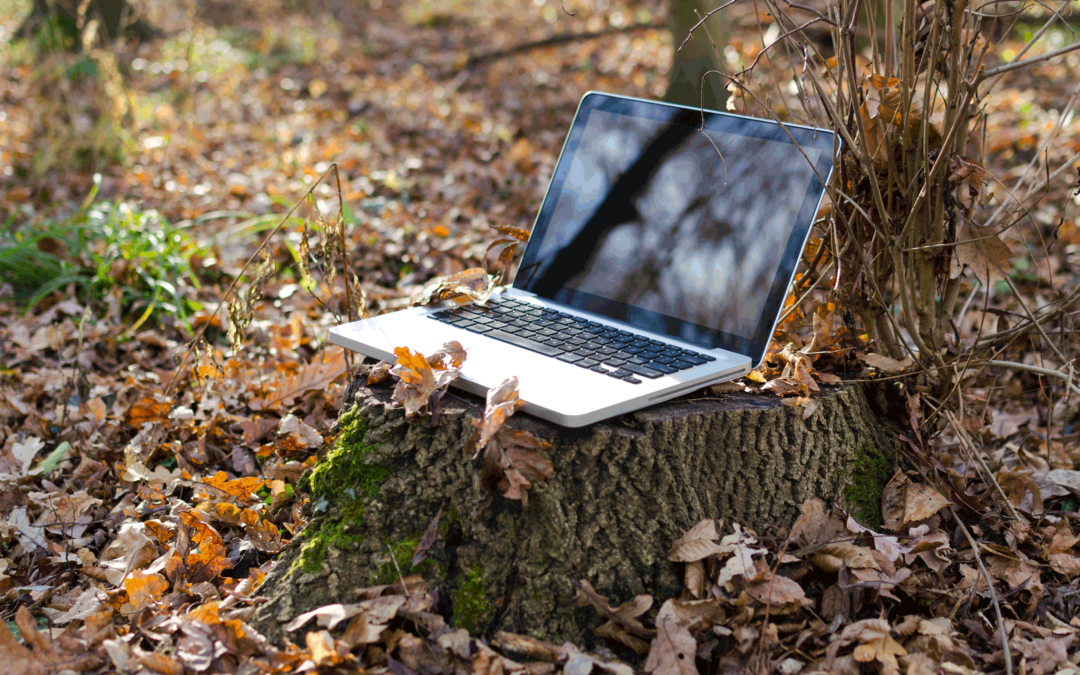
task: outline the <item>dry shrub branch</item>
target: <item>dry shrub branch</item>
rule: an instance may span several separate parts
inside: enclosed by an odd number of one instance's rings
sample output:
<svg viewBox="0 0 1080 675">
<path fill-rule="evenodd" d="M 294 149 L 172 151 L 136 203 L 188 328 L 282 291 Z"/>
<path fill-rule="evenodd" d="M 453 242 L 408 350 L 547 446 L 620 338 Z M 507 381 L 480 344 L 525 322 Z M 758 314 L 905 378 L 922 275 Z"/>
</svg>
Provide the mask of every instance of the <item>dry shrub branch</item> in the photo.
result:
<svg viewBox="0 0 1080 675">
<path fill-rule="evenodd" d="M 790 73 L 802 109 L 788 111 L 793 121 L 836 129 L 840 138 L 839 158 L 828 192 L 830 204 L 818 215 L 819 244 L 808 249 L 809 262 L 795 286 L 783 320 L 804 315 L 804 304 L 835 303 L 836 311 L 880 355 L 866 361 L 884 373 L 914 375 L 912 391 L 925 414 L 923 433 L 931 437 L 945 429 L 944 407 L 976 416 L 963 402 L 963 387 L 987 367 L 1012 367 L 1053 377 L 1063 393 L 1072 390 L 1073 362 L 1068 343 L 1068 312 L 1080 290 L 1025 288 L 1014 278 L 1012 241 L 1019 240 L 1049 256 L 1048 241 L 1030 242 L 1022 226 L 1046 185 L 1068 171 L 1072 159 L 1052 173 L 1047 165 L 1046 180 L 1021 194 L 1005 186 L 987 168 L 987 138 L 996 132 L 983 103 L 1009 73 L 1057 59 L 1080 48 L 1080 42 L 1034 56 L 1026 56 L 1061 15 L 1055 12 L 1009 63 L 994 68 L 995 40 L 1014 15 L 997 4 L 905 2 L 898 13 L 892 3 L 841 0 L 821 10 L 797 3 L 761 0 L 779 29 L 778 37 L 764 47 L 749 67 L 728 77 L 732 107 L 781 119 L 771 109 L 771 87 L 780 90 L 776 72 Z M 957 327 L 981 294 L 986 312 L 992 295 L 1005 296 L 1008 307 L 992 332 L 980 323 L 975 336 L 962 337 Z M 1037 365 L 1011 359 L 1028 345 L 1040 353 Z M 828 40 L 814 39 L 806 29 L 813 24 L 828 25 Z"/>
</svg>

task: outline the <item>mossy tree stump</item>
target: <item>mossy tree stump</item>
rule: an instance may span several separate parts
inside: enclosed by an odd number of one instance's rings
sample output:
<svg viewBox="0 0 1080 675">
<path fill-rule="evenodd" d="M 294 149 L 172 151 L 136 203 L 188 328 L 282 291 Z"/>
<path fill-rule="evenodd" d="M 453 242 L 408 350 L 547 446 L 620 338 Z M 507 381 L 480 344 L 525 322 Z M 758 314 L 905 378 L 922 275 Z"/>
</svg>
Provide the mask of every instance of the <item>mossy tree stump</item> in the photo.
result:
<svg viewBox="0 0 1080 675">
<path fill-rule="evenodd" d="M 794 522 L 800 504 L 811 495 L 834 502 L 852 481 L 852 469 L 868 455 L 895 457 L 896 440 L 880 423 L 859 386 L 831 387 L 815 398 L 818 408 L 804 420 L 803 407 L 783 405 L 774 395 L 700 393 L 582 429 L 564 429 L 520 413 L 508 421 L 508 427 L 524 428 L 548 441 L 555 474 L 531 487 L 527 508 L 498 494 L 486 509 L 479 465 L 465 450 L 465 442 L 484 407 L 481 399 L 451 390 L 434 427 L 429 419 L 409 419 L 391 402 L 389 386 L 369 388 L 356 379 L 350 384 L 336 444 L 302 480 L 299 488 L 309 492 L 316 519 L 289 545 L 264 585 L 255 625 L 271 637 L 279 637 L 286 623 L 304 611 L 335 602 L 353 602 L 355 589 L 396 581 L 398 574 L 421 574 L 437 588 L 441 606 L 458 626 L 485 633 L 506 629 L 554 641 L 592 642 L 591 630 L 601 621 L 592 611 L 576 607 L 571 581 L 584 579 L 617 603 L 646 592 L 662 599 L 680 591 L 679 569 L 666 560 L 672 543 L 688 528 L 709 517 L 772 534 Z M 418 542 L 440 509 L 439 538 L 415 570 L 410 563 Z"/>
</svg>

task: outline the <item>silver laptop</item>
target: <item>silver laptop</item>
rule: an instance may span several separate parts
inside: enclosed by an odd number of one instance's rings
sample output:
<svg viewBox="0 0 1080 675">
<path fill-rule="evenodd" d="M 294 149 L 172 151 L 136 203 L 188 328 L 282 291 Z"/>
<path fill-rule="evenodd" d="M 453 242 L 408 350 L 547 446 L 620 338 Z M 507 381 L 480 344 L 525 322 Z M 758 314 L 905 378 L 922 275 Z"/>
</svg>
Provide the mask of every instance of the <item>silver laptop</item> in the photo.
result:
<svg viewBox="0 0 1080 675">
<path fill-rule="evenodd" d="M 330 342 L 393 363 L 395 347 L 406 346 L 427 355 L 454 339 L 467 348 L 467 359 L 455 386 L 480 395 L 517 375 L 525 412 L 564 426 L 579 427 L 747 374 L 763 357 L 832 170 L 835 147 L 831 131 L 673 105 L 590 91 L 580 103 L 512 286 L 483 305 L 454 303 L 410 309 L 331 328 Z"/>
</svg>

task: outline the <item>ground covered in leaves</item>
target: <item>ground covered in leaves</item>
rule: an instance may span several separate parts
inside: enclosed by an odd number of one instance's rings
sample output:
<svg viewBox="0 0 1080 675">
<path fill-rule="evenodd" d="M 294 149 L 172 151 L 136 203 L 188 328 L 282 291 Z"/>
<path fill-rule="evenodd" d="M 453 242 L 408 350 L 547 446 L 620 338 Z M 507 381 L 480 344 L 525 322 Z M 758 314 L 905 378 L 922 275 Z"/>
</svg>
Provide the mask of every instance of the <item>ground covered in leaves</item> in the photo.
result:
<svg viewBox="0 0 1080 675">
<path fill-rule="evenodd" d="M 0 325 L 0 610 L 0 653 L 12 672 L 302 672 L 487 673 L 776 672 L 1080 672 L 1079 456 L 1076 396 L 1056 396 L 1033 372 L 991 371 L 969 383 L 968 409 L 950 430 L 924 442 L 919 404 L 892 383 L 906 364 L 880 355 L 830 301 L 790 309 L 765 366 L 737 384 L 811 410 L 818 383 L 874 380 L 912 411 L 895 423 L 910 447 L 909 462 L 866 457 L 843 506 L 809 501 L 792 529 L 750 533 L 735 523 L 705 520 L 672 544 L 670 559 L 686 580 L 679 598 L 603 598 L 580 579 L 578 601 L 597 612 L 599 650 L 548 644 L 520 635 L 473 636 L 443 615 L 423 578 L 403 575 L 293 621 L 303 644 L 270 644 L 249 625 L 260 582 L 315 507 L 297 486 L 303 474 L 333 443 L 349 357 L 325 343 L 326 329 L 346 315 L 402 308 L 434 278 L 484 266 L 491 241 L 530 228 L 579 97 L 592 88 L 651 98 L 662 95 L 673 50 L 662 2 L 313 3 L 319 10 L 291 10 L 295 3 L 142 3 L 163 37 L 151 42 L 67 53 L 39 40 L 8 43 L 29 3 L 0 1 Z M 1014 76 L 984 104 L 1004 132 L 986 140 L 991 168 L 1007 185 L 1019 185 L 1080 152 L 1076 54 Z M 1048 292 L 1075 287 L 1080 218 L 1073 171 L 1050 184 L 1011 240 L 1007 272 L 1018 287 Z M 512 387 L 494 404 L 482 437 L 483 467 L 501 467 L 499 499 L 526 499 L 529 480 L 543 480 L 542 447 L 533 446 L 525 473 L 492 439 L 513 407 Z M 729 66 L 747 67 L 778 31 L 750 2 L 730 8 L 731 40 L 721 51 Z M 984 293 L 955 331 L 960 342 L 992 323 L 1003 330 L 1020 315 L 1004 294 Z M 413 365 L 378 377 L 433 378 L 414 411 L 420 417 L 448 368 L 406 351 Z M 610 31 L 608 35 L 486 60 L 481 57 L 554 34 Z M 1037 13 L 1003 37 L 999 58 L 1007 59 L 1043 21 Z M 1043 363 L 1031 341 L 1020 341 L 1007 356 L 1033 365 Z M 1076 39 L 1060 26 L 1038 48 L 1044 52 Z M 768 102 L 782 113 L 795 94 L 777 85 Z M 228 310 L 217 308 L 236 279 L 243 281 Z M 346 262 L 357 282 L 341 284 L 334 269 Z M 410 556 L 440 544 L 434 530 Z M 741 96 L 735 109 L 755 113 Z"/>
</svg>

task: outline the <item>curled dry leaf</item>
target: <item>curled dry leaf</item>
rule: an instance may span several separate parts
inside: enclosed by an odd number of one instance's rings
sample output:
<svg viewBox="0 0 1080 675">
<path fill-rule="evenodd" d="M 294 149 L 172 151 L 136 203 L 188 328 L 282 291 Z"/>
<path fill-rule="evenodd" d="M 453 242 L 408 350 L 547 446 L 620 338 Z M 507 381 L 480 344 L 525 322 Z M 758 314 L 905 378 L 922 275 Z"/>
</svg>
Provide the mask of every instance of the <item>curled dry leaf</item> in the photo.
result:
<svg viewBox="0 0 1080 675">
<path fill-rule="evenodd" d="M 467 444 L 467 450 L 472 451 L 474 459 L 479 453 L 502 427 L 506 420 L 525 404 L 518 395 L 518 378 L 514 376 L 504 381 L 497 387 L 488 391 L 484 414 L 481 420 L 473 422 L 474 431 Z"/>
<path fill-rule="evenodd" d="M 368 375 L 366 383 L 369 386 L 380 384 L 389 379 L 392 365 L 388 363 L 380 361 L 373 366 Z"/>
<path fill-rule="evenodd" d="M 645 654 L 649 649 L 649 639 L 654 633 L 642 625 L 638 618 L 647 612 L 653 605 L 653 598 L 648 595 L 638 595 L 631 600 L 616 607 L 612 607 L 608 599 L 596 591 L 588 581 L 574 582 L 578 606 L 591 606 L 602 616 L 608 620 L 594 631 L 596 636 L 616 640 L 640 654 Z"/>
<path fill-rule="evenodd" d="M 407 416 L 419 415 L 432 404 L 439 400 L 453 380 L 458 377 L 460 370 L 453 368 L 435 371 L 422 354 L 405 347 L 395 348 L 397 363 L 390 372 L 399 380 L 392 395 L 393 400 L 403 406 Z"/>
<path fill-rule="evenodd" d="M 715 542 L 719 537 L 714 519 L 704 519 L 685 533 L 674 544 L 668 557 L 670 562 L 695 562 L 726 550 Z"/>
<path fill-rule="evenodd" d="M 836 572 L 844 566 L 851 568 L 857 568 L 880 569 L 870 550 L 848 542 L 834 542 L 822 546 L 815 551 L 811 558 L 810 562 L 820 569 L 827 572 Z"/>
<path fill-rule="evenodd" d="M 428 364 L 435 370 L 447 370 L 453 368 L 460 368 L 465 362 L 467 355 L 466 351 L 459 341 L 450 341 L 445 343 L 442 347 L 427 358 Z"/>
<path fill-rule="evenodd" d="M 490 296 L 495 287 L 495 280 L 484 268 L 471 268 L 461 272 L 436 280 L 411 300 L 411 306 L 422 306 L 446 300 L 463 296 L 480 303 L 485 303 Z"/>
</svg>

